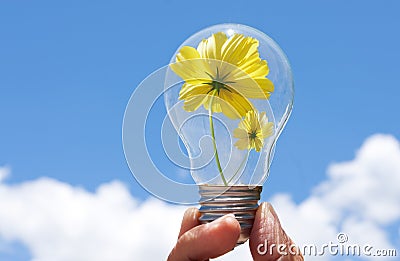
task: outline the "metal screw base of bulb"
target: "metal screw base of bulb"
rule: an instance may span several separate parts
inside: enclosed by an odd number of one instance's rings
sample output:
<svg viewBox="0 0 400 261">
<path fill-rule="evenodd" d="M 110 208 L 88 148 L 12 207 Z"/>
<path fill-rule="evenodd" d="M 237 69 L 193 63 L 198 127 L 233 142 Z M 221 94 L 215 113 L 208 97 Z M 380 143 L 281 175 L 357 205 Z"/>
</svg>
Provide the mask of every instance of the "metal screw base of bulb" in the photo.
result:
<svg viewBox="0 0 400 261">
<path fill-rule="evenodd" d="M 201 197 L 200 202 L 200 211 L 201 215 L 199 221 L 203 224 L 210 222 L 218 218 L 230 213 L 234 214 L 241 227 L 241 234 L 236 244 L 239 245 L 247 241 L 250 235 L 258 205 L 258 201 L 260 198 L 260 194 L 262 190 L 262 186 L 250 187 L 246 185 L 239 186 L 235 186 L 199 185 L 199 192 Z"/>
</svg>

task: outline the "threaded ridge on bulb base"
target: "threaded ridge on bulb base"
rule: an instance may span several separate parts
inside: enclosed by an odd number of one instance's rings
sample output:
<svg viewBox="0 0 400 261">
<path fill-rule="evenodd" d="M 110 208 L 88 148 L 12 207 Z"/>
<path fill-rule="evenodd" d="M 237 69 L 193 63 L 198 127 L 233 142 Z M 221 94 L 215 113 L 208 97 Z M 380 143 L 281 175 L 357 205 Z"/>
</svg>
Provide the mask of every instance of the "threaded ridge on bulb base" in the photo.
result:
<svg viewBox="0 0 400 261">
<path fill-rule="evenodd" d="M 199 193 L 201 197 L 200 202 L 200 211 L 201 215 L 199 220 L 203 225 L 227 214 L 234 214 L 241 227 L 241 234 L 236 244 L 239 245 L 247 241 L 250 235 L 258 205 L 258 201 L 260 198 L 260 194 L 262 190 L 262 186 L 253 186 L 253 187 L 245 185 L 237 186 L 199 185 Z"/>
</svg>

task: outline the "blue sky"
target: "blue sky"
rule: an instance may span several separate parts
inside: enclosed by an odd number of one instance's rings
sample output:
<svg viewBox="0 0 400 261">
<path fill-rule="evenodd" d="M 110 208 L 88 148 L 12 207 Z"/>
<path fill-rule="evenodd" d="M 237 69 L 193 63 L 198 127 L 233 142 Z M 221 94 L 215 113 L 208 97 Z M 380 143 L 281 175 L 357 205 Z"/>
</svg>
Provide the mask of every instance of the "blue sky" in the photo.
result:
<svg viewBox="0 0 400 261">
<path fill-rule="evenodd" d="M 256 28 L 266 33 L 278 42 L 289 58 L 294 73 L 296 94 L 292 116 L 278 143 L 269 178 L 264 188 L 263 201 L 276 193 L 290 193 L 296 203 L 306 198 L 317 184 L 324 180 L 327 166 L 334 162 L 350 160 L 366 138 L 375 133 L 386 133 L 400 139 L 398 116 L 400 57 L 399 15 L 400 5 L 399 1 L 256 1 L 250 4 L 215 1 L 187 2 L 169 1 L 1 1 L 0 9 L 0 166 L 9 165 L 13 174 L 6 180 L 6 184 L 15 184 L 45 176 L 92 191 L 105 182 L 119 180 L 126 184 L 133 196 L 144 200 L 150 195 L 136 183 L 125 162 L 121 139 L 121 127 L 125 107 L 133 90 L 148 74 L 167 64 L 178 46 L 193 33 L 208 26 L 225 22 L 242 23 Z M 165 113 L 160 107 L 160 114 Z"/>
<path fill-rule="evenodd" d="M 351 3 L 336 1 L 295 3 L 270 1 L 245 6 L 208 2 L 192 6 L 174 1 L 147 2 L 136 4 L 128 1 L 104 2 L 64 2 L 28 1 L 23 3 L 3 2 L 0 12 L 1 36 L 0 84 L 2 92 L 0 99 L 2 125 L 0 158 L 2 163 L 12 166 L 13 174 L 8 182 L 17 182 L 42 176 L 49 176 L 90 189 L 105 181 L 118 178 L 129 184 L 135 194 L 145 197 L 145 193 L 134 181 L 125 163 L 121 142 L 121 127 L 124 110 L 132 90 L 152 71 L 167 64 L 176 48 L 190 35 L 207 26 L 224 22 L 235 22 L 250 25 L 267 33 L 279 43 L 289 58 L 294 72 L 296 93 L 295 105 L 292 117 L 279 142 L 269 181 L 269 191 L 289 191 L 297 197 L 304 197 L 310 188 L 318 182 L 328 163 L 351 158 L 364 139 L 374 132 L 390 133 L 399 137 L 396 102 L 400 92 L 396 85 L 396 74 L 399 70 L 399 37 L 396 31 L 400 22 L 396 14 L 397 7 L 395 1 Z M 282 177 L 286 178 L 289 174 L 292 184 L 279 185 Z"/>
</svg>

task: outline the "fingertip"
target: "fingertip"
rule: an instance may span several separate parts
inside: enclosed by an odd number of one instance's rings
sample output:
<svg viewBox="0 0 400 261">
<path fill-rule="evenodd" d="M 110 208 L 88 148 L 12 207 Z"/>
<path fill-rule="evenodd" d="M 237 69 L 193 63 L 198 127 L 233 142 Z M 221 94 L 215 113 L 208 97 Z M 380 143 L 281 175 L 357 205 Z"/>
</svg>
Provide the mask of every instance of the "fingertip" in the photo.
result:
<svg viewBox="0 0 400 261">
<path fill-rule="evenodd" d="M 277 214 L 271 203 L 267 202 L 265 202 L 265 210 L 263 211 L 266 211 L 270 213 L 275 219 L 275 221 L 279 223 L 280 225 L 280 222 Z"/>
<path fill-rule="evenodd" d="M 240 225 L 233 214 L 229 214 L 224 216 L 217 219 L 210 223 L 208 223 L 209 227 L 210 243 L 213 245 L 218 245 L 219 250 L 215 249 L 215 254 L 209 258 L 214 258 L 224 254 L 230 251 L 235 248 L 238 239 L 240 235 L 241 229 Z"/>
<path fill-rule="evenodd" d="M 277 217 L 277 215 L 271 203 L 267 202 L 262 202 L 259 207 L 256 214 L 256 218 L 259 215 L 260 218 L 264 218 L 269 214 L 270 214 L 275 217 Z"/>
<path fill-rule="evenodd" d="M 195 207 L 191 207 L 187 209 L 184 214 L 184 219 L 185 219 L 198 222 L 198 219 L 200 215 L 199 209 L 198 209 Z"/>
<path fill-rule="evenodd" d="M 234 214 L 228 214 L 220 218 L 222 219 L 221 221 L 225 222 L 227 226 L 229 226 L 232 231 L 235 232 L 235 231 L 239 233 L 240 235 L 240 231 L 241 229 L 240 224 L 237 220 Z"/>
<path fill-rule="evenodd" d="M 210 223 L 206 224 L 207 229 L 211 235 L 218 237 L 220 241 L 225 242 L 226 247 L 224 248 L 230 249 L 228 248 L 232 249 L 235 246 L 238 239 L 240 235 L 241 230 L 239 222 L 238 222 L 233 214 L 228 214 L 217 219 Z"/>
<path fill-rule="evenodd" d="M 186 232 L 196 226 L 200 225 L 199 219 L 200 213 L 198 209 L 194 207 L 191 207 L 187 209 L 186 210 L 184 213 L 181 225 L 180 233 L 179 231 L 178 238 L 179 238 Z"/>
<path fill-rule="evenodd" d="M 240 235 L 240 225 L 233 215 L 226 215 L 209 223 L 195 227 L 185 233 L 180 237 L 176 246 L 170 254 L 169 260 L 206 260 L 210 258 L 215 258 L 231 251 L 236 245 L 236 243 Z"/>
<path fill-rule="evenodd" d="M 259 207 L 256 213 L 255 219 L 251 233 L 249 243 L 252 256 L 253 256 L 254 260 L 262 260 L 266 258 L 266 256 L 261 256 L 257 250 L 260 244 L 264 244 L 264 242 L 276 243 L 279 239 L 275 236 L 282 231 L 282 229 L 278 218 L 271 204 L 267 202 L 263 202 Z"/>
<path fill-rule="evenodd" d="M 261 203 L 256 213 L 255 219 L 255 223 L 258 223 L 259 225 L 274 224 L 279 225 L 280 227 L 280 222 L 278 217 L 272 205 L 268 202 L 265 202 Z"/>
</svg>

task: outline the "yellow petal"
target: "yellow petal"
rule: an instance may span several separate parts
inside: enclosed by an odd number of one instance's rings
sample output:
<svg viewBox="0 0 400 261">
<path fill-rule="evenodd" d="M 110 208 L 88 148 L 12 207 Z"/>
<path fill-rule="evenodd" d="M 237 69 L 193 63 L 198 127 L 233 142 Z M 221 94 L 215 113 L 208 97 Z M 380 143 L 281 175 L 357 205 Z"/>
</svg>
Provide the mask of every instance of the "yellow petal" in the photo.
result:
<svg viewBox="0 0 400 261">
<path fill-rule="evenodd" d="M 246 130 L 248 132 L 252 131 L 251 130 L 250 123 L 247 119 L 246 117 L 245 119 L 240 122 L 238 126 L 238 128 L 240 128 Z"/>
<path fill-rule="evenodd" d="M 233 135 L 235 138 L 242 139 L 246 139 L 248 138 L 248 134 L 247 131 L 241 128 L 237 128 L 233 131 Z"/>
<path fill-rule="evenodd" d="M 262 126 L 266 125 L 268 123 L 268 119 L 265 112 L 261 112 L 258 117 L 259 125 Z M 261 126 L 259 129 L 261 130 Z"/>
<path fill-rule="evenodd" d="M 176 61 L 178 62 L 186 60 L 194 59 L 198 59 L 201 58 L 199 52 L 194 48 L 190 46 L 183 46 L 180 50 L 178 54 L 176 56 Z"/>
<path fill-rule="evenodd" d="M 236 119 L 241 117 L 241 116 L 233 106 L 225 101 L 222 101 L 219 103 L 221 107 L 221 112 L 226 116 L 231 119 Z"/>
<path fill-rule="evenodd" d="M 258 86 L 262 89 L 264 93 L 268 93 L 269 96 L 270 94 L 270 93 L 274 91 L 274 83 L 273 85 L 272 81 L 267 78 L 255 78 L 254 80 L 257 82 Z"/>
<path fill-rule="evenodd" d="M 249 98 L 258 99 L 268 99 L 274 89 L 274 85 L 273 84 L 269 79 L 265 78 L 254 79 L 247 77 L 241 79 L 234 83 L 229 85 L 233 88 L 239 93 L 245 97 Z"/>
<path fill-rule="evenodd" d="M 245 64 L 244 64 L 238 67 L 250 77 L 255 78 L 261 78 L 266 77 L 269 73 L 269 68 L 267 63 L 265 60 L 261 60 L 258 56 L 258 53 L 255 59 L 251 60 L 247 60 Z"/>
<path fill-rule="evenodd" d="M 212 113 L 218 113 L 222 112 L 221 106 L 220 103 L 220 99 L 215 95 L 216 91 L 212 91 L 214 92 L 209 93 L 203 102 L 203 105 L 206 110 L 211 110 Z"/>
<path fill-rule="evenodd" d="M 211 59 L 222 60 L 221 54 L 221 50 L 223 45 L 227 40 L 227 36 L 223 32 L 219 32 L 214 34 L 207 39 L 202 40 L 199 44 L 197 48 L 197 50 L 203 58 L 207 58 Z"/>
<path fill-rule="evenodd" d="M 222 90 L 221 89 L 220 94 L 218 97 L 220 98 L 219 103 L 221 107 L 221 112 L 226 116 L 231 119 L 234 119 L 241 118 L 240 109 L 240 108 L 235 107 L 235 104 L 232 104 L 231 94 L 224 90 Z"/>
<path fill-rule="evenodd" d="M 211 58 L 219 60 L 222 60 L 222 56 L 221 53 L 223 44 L 227 41 L 228 38 L 227 38 L 226 34 L 222 32 L 219 32 L 212 35 L 209 40 L 211 46 L 213 46 L 213 50 L 211 52 L 209 48 L 208 51 L 208 57 Z"/>
<path fill-rule="evenodd" d="M 199 44 L 197 48 L 198 53 L 199 53 L 202 58 L 207 58 L 207 44 L 208 40 L 207 39 L 203 39 Z"/>
<path fill-rule="evenodd" d="M 268 124 L 263 125 L 261 130 L 262 134 L 262 138 L 264 139 L 271 136 L 273 133 L 273 123 L 271 122 L 266 123 Z"/>
<path fill-rule="evenodd" d="M 240 65 L 241 63 L 245 61 L 245 58 L 252 54 L 257 49 L 258 43 L 256 39 L 249 37 L 245 37 L 240 34 L 235 34 L 230 38 L 226 41 L 222 48 L 222 57 L 223 61 L 236 65 Z"/>
<path fill-rule="evenodd" d="M 188 83 L 184 83 L 179 93 L 179 99 L 181 100 L 189 98 L 192 96 L 201 95 L 206 95 L 209 90 L 210 90 L 210 86 L 208 85 L 203 84 L 197 85 L 193 85 Z"/>
<path fill-rule="evenodd" d="M 187 111 L 190 112 L 197 110 L 201 105 L 206 97 L 208 96 L 204 95 L 195 95 L 197 96 L 192 96 L 189 98 L 185 100 L 183 108 Z"/>
<path fill-rule="evenodd" d="M 222 106 L 223 111 L 222 112 L 228 117 L 232 119 L 236 119 L 245 116 L 247 112 L 253 109 L 253 107 L 249 100 L 234 91 L 231 92 L 227 90 L 221 90 L 220 95 L 221 98 L 227 102 L 230 106 Z"/>
<path fill-rule="evenodd" d="M 240 34 L 235 34 L 229 38 L 224 44 L 222 48 L 222 60 L 227 62 L 231 62 L 233 59 L 232 55 L 235 51 L 241 41 L 243 40 L 244 36 Z"/>
<path fill-rule="evenodd" d="M 247 139 L 240 139 L 234 144 L 237 148 L 241 150 L 245 150 L 249 149 L 249 139 L 245 138 Z"/>
<path fill-rule="evenodd" d="M 189 82 L 192 84 L 197 84 L 211 81 L 209 74 L 210 69 L 208 64 L 206 60 L 204 59 L 193 59 L 191 60 L 185 60 L 178 62 L 170 64 L 170 68 L 179 76 L 184 80 L 184 81 Z"/>
<path fill-rule="evenodd" d="M 186 82 L 191 81 L 192 84 L 205 82 L 210 79 L 209 74 L 210 69 L 208 65 L 207 60 L 202 58 L 199 53 L 195 48 L 189 46 L 185 46 L 181 48 L 176 56 L 176 63 L 170 64 L 170 68 L 179 76 Z"/>
<path fill-rule="evenodd" d="M 261 152 L 260 151 L 263 146 L 263 140 L 257 138 L 255 139 L 254 140 L 254 148 L 257 152 Z"/>
<path fill-rule="evenodd" d="M 252 110 L 253 111 L 249 111 L 246 115 L 246 119 L 250 122 L 250 128 L 249 132 L 257 132 L 258 129 L 259 131 L 259 120 L 258 115 L 256 111 Z"/>
</svg>

